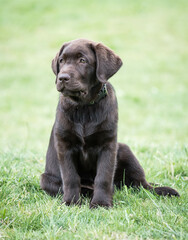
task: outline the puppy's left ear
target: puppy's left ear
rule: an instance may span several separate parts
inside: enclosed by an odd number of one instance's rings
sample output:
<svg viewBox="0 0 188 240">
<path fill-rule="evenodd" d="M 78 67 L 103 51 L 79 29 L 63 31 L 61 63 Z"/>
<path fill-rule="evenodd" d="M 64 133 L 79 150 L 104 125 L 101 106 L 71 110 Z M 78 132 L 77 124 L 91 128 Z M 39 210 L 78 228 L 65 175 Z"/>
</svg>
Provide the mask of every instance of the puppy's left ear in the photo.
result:
<svg viewBox="0 0 188 240">
<path fill-rule="evenodd" d="M 112 50 L 100 43 L 96 45 L 95 44 L 94 51 L 95 49 L 96 59 L 96 75 L 99 81 L 104 82 L 105 82 L 111 77 L 119 70 L 123 63 L 119 56 L 116 55 Z"/>
</svg>

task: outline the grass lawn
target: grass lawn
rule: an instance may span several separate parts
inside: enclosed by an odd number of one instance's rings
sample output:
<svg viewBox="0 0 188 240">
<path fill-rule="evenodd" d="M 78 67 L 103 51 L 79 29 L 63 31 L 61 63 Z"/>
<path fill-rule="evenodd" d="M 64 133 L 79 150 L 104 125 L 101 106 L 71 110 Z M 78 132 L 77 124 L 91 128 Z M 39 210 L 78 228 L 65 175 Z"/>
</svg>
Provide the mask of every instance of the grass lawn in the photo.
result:
<svg viewBox="0 0 188 240">
<path fill-rule="evenodd" d="M 58 0 L 54 1 L 18 0 L 0 0 L 1 5 L 0 12 L 0 239 L 92 239 L 111 239 L 188 239 L 188 80 L 187 76 L 188 56 L 188 30 L 186 26 L 188 21 L 188 0 L 160 0 L 156 1 L 126 0 L 93 0 L 89 1 L 83 0 Z M 51 69 L 51 61 L 63 42 L 80 37 L 102 42 L 114 50 L 122 59 L 124 63 L 123 68 L 110 80 L 116 89 L 119 105 L 119 122 L 118 137 L 119 141 L 129 144 L 134 152 L 138 157 L 145 170 L 148 181 L 162 184 L 175 188 L 181 193 L 181 198 L 165 198 L 156 196 L 145 190 L 137 191 L 125 188 L 121 191 L 115 191 L 113 208 L 109 210 L 101 208 L 94 210 L 89 209 L 89 199 L 85 198 L 81 207 L 61 205 L 61 197 L 51 198 L 40 189 L 39 182 L 40 174 L 44 171 L 45 155 L 51 129 L 54 119 L 58 95 L 55 86 L 55 77 Z"/>
</svg>

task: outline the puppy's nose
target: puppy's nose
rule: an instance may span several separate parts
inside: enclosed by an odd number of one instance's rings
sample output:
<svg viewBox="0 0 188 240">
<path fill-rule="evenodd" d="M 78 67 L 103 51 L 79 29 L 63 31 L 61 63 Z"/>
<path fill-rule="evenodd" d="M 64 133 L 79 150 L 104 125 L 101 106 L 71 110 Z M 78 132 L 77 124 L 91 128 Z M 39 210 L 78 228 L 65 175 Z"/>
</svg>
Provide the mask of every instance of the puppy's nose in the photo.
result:
<svg viewBox="0 0 188 240">
<path fill-rule="evenodd" d="M 67 82 L 70 80 L 70 75 L 66 73 L 62 73 L 64 74 L 60 74 L 59 77 L 58 77 L 60 82 L 64 82 L 62 81 Z"/>
</svg>

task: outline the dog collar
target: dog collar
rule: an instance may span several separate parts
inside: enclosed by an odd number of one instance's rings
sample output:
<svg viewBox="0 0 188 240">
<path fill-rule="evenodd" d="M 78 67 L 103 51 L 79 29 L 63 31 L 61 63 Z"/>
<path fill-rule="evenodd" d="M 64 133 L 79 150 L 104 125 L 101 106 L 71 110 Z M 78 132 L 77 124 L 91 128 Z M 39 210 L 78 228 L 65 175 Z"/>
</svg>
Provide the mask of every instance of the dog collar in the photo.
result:
<svg viewBox="0 0 188 240">
<path fill-rule="evenodd" d="M 103 85 L 99 92 L 94 100 L 90 101 L 89 105 L 92 105 L 99 102 L 100 100 L 108 95 L 107 87 L 106 84 L 103 84 Z"/>
</svg>

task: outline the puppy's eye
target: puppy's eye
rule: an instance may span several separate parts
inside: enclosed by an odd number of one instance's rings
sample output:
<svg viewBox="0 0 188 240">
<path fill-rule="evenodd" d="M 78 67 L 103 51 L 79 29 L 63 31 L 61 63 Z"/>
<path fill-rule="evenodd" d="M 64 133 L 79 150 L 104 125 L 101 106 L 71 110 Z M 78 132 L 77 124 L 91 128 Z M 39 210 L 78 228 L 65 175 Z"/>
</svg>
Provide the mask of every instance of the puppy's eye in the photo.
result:
<svg viewBox="0 0 188 240">
<path fill-rule="evenodd" d="M 63 57 L 62 59 L 61 57 L 59 60 L 60 63 L 63 63 L 64 61 Z"/>
<path fill-rule="evenodd" d="M 80 58 L 79 62 L 82 63 L 86 63 L 86 59 L 84 58 Z"/>
</svg>

